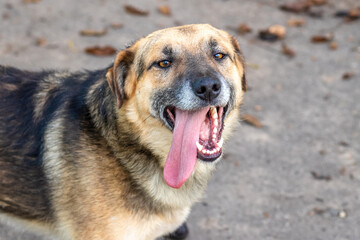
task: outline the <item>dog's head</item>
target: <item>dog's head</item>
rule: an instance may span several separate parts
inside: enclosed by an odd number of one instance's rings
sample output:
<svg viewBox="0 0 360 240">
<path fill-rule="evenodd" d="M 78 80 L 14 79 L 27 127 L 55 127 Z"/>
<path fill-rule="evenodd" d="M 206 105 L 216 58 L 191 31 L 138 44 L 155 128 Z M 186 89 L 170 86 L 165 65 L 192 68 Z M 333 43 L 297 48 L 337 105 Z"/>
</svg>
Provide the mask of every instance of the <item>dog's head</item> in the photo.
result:
<svg viewBox="0 0 360 240">
<path fill-rule="evenodd" d="M 246 89 L 244 61 L 237 41 L 227 33 L 205 24 L 196 24 L 165 29 L 157 31 L 138 41 L 127 49 L 120 52 L 117 56 L 113 67 L 108 71 L 107 78 L 110 86 L 116 96 L 118 107 L 125 110 L 123 112 L 140 132 L 140 140 L 162 159 L 160 165 L 164 167 L 164 178 L 168 185 L 178 189 L 192 174 L 197 163 L 202 164 L 213 162 L 219 158 L 222 153 L 223 135 L 228 135 L 231 126 L 236 121 L 238 108 L 242 100 L 243 93 Z"/>
</svg>

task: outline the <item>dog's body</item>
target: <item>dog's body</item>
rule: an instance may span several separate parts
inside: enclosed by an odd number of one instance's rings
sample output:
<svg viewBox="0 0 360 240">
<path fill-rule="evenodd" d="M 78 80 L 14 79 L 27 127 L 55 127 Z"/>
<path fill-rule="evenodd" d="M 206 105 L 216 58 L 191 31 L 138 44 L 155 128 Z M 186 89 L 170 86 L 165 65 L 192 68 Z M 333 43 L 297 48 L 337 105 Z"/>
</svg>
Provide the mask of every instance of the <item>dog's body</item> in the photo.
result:
<svg viewBox="0 0 360 240">
<path fill-rule="evenodd" d="M 243 61 L 237 42 L 227 34 L 208 25 L 190 25 L 158 31 L 140 40 L 127 49 L 119 53 L 112 67 L 99 71 L 78 73 L 50 72 L 33 73 L 0 66 L 0 214 L 22 219 L 29 223 L 48 228 L 64 239 L 131 239 L 150 240 L 172 232 L 185 221 L 192 204 L 200 198 L 215 167 L 214 161 L 221 155 L 221 133 L 225 138 L 230 132 L 230 126 L 236 122 L 238 109 L 246 86 Z M 196 157 L 204 160 L 181 163 L 176 158 L 192 158 L 193 147 L 179 132 L 190 135 L 185 128 L 178 127 L 184 122 L 215 132 L 209 106 L 215 106 L 223 115 L 219 117 L 221 128 L 212 140 L 208 137 L 197 137 L 209 151 L 202 154 L 199 148 Z M 197 87 L 197 79 L 205 77 L 200 87 L 204 87 L 213 77 L 219 89 L 195 94 L 188 89 Z M 175 145 L 176 139 L 182 139 L 184 148 L 189 147 L 185 153 Z M 201 117 L 205 123 L 194 124 L 190 120 Z M 216 55 L 214 62 L 210 57 L 220 52 L 224 55 Z"/>
</svg>

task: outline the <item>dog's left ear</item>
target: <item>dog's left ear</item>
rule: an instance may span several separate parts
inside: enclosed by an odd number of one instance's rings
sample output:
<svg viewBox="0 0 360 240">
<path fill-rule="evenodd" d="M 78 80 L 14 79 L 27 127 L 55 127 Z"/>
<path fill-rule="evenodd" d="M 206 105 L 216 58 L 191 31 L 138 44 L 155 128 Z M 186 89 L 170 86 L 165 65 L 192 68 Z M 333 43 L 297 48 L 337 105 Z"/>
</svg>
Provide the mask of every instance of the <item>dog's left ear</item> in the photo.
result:
<svg viewBox="0 0 360 240">
<path fill-rule="evenodd" d="M 126 49 L 117 54 L 113 67 L 111 67 L 108 71 L 106 75 L 107 81 L 113 93 L 115 94 L 117 102 L 117 106 L 120 108 L 122 105 L 125 99 L 127 98 L 125 89 L 126 81 L 127 78 L 129 74 L 129 71 L 134 59 L 134 54 L 130 49 Z"/>
<path fill-rule="evenodd" d="M 245 92 L 247 89 L 246 73 L 245 64 L 245 59 L 240 49 L 240 47 L 237 41 L 234 37 L 231 37 L 231 41 L 235 51 L 237 58 L 238 62 L 239 61 L 243 68 L 243 75 L 241 80 L 242 84 L 242 90 Z"/>
</svg>

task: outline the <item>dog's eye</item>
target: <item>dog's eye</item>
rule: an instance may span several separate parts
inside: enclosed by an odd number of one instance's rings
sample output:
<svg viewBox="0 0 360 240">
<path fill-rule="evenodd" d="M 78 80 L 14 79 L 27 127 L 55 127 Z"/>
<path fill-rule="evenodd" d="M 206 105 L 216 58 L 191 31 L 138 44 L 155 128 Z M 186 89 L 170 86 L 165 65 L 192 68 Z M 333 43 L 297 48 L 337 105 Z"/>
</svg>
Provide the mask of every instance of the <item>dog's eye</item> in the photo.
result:
<svg viewBox="0 0 360 240">
<path fill-rule="evenodd" d="M 162 60 L 164 61 L 160 61 L 158 64 L 158 66 L 162 68 L 166 68 L 170 66 L 171 65 L 171 61 L 167 60 Z"/>
<path fill-rule="evenodd" d="M 216 53 L 214 56 L 214 58 L 218 60 L 223 59 L 226 55 L 222 53 Z"/>
</svg>

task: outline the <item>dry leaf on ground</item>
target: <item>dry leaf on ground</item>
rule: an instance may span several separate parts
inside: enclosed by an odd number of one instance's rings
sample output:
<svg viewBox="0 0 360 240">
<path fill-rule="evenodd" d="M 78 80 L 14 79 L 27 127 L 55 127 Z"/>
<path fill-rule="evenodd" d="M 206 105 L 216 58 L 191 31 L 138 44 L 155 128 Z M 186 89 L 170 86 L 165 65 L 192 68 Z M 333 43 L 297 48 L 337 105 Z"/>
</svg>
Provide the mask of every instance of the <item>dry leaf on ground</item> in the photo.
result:
<svg viewBox="0 0 360 240">
<path fill-rule="evenodd" d="M 270 26 L 268 29 L 264 30 L 260 30 L 258 35 L 259 39 L 266 41 L 274 42 L 275 41 L 284 38 L 286 34 L 286 29 L 284 26 L 278 25 L 272 25 L 274 26 Z"/>
<path fill-rule="evenodd" d="M 260 30 L 258 34 L 258 38 L 261 40 L 265 41 L 274 42 L 278 40 L 279 39 L 276 35 L 271 33 L 267 30 Z"/>
<path fill-rule="evenodd" d="M 359 19 L 360 19 L 360 7 L 349 10 L 340 10 L 335 13 L 336 18 L 337 17 L 341 17 L 345 19 L 344 20 L 348 22 L 353 21 Z"/>
<path fill-rule="evenodd" d="M 240 24 L 237 28 L 237 32 L 242 35 L 245 34 L 252 32 L 252 29 L 245 23 Z"/>
<path fill-rule="evenodd" d="M 45 38 L 37 38 L 36 41 L 36 45 L 39 46 L 45 46 L 46 44 L 47 43 Z"/>
<path fill-rule="evenodd" d="M 334 50 L 335 50 L 339 47 L 338 46 L 337 42 L 333 41 L 329 43 L 329 49 Z"/>
<path fill-rule="evenodd" d="M 273 25 L 269 27 L 268 31 L 272 34 L 276 35 L 280 39 L 285 37 L 286 33 L 286 28 L 284 26 L 280 25 Z"/>
<path fill-rule="evenodd" d="M 310 4 L 317 6 L 319 6 L 327 4 L 327 0 L 307 0 L 311 3 Z"/>
<path fill-rule="evenodd" d="M 355 76 L 355 73 L 353 72 L 347 72 L 343 74 L 342 77 L 343 80 L 348 80 Z"/>
<path fill-rule="evenodd" d="M 331 41 L 332 39 L 333 41 L 333 35 L 331 34 L 328 34 L 324 35 L 316 35 L 312 36 L 311 41 L 311 42 L 316 43 L 326 43 Z"/>
<path fill-rule="evenodd" d="M 294 56 L 296 55 L 295 51 L 290 48 L 284 43 L 282 45 L 282 50 L 283 54 L 289 57 L 290 58 L 296 57 Z"/>
<path fill-rule="evenodd" d="M 311 1 L 303 0 L 301 1 L 299 1 L 291 3 L 280 5 L 280 9 L 286 11 L 298 13 L 308 11 L 312 5 L 310 2 Z"/>
<path fill-rule="evenodd" d="M 298 13 L 305 12 L 309 11 L 312 6 L 319 6 L 327 4 L 327 0 L 300 0 L 298 1 L 286 4 L 280 5 L 280 9 L 286 11 Z"/>
<path fill-rule="evenodd" d="M 356 9 L 351 9 L 349 12 L 348 19 L 346 20 L 355 20 L 360 18 L 360 7 Z"/>
<path fill-rule="evenodd" d="M 110 56 L 115 54 L 116 53 L 116 49 L 113 47 L 108 45 L 103 47 L 97 46 L 89 47 L 85 49 L 85 52 L 88 54 L 98 56 Z"/>
<path fill-rule="evenodd" d="M 299 27 L 304 26 L 306 22 L 304 21 L 306 20 L 300 19 L 290 19 L 287 21 L 287 25 L 291 27 Z"/>
<path fill-rule="evenodd" d="M 107 34 L 107 30 L 106 29 L 102 30 L 96 30 L 88 29 L 84 29 L 86 30 L 81 30 L 80 33 L 80 35 L 85 36 L 97 36 L 97 37 L 106 35 Z"/>
<path fill-rule="evenodd" d="M 312 171 L 311 174 L 314 179 L 318 180 L 322 180 L 329 181 L 331 180 L 331 176 L 327 175 L 323 175 L 318 173 L 314 171 Z"/>
<path fill-rule="evenodd" d="M 146 16 L 150 13 L 147 11 L 141 10 L 133 6 L 129 5 L 124 5 L 124 8 L 127 13 L 140 16 Z"/>
<path fill-rule="evenodd" d="M 123 27 L 124 25 L 121 23 L 112 23 L 111 26 L 111 28 L 115 29 L 119 29 Z"/>
<path fill-rule="evenodd" d="M 171 15 L 171 11 L 170 7 L 166 5 L 161 5 L 163 6 L 159 6 L 158 9 L 159 13 L 163 14 L 164 15 L 169 16 Z"/>
<path fill-rule="evenodd" d="M 41 1 L 42 0 L 23 0 L 23 3 L 27 4 L 32 3 L 37 3 Z"/>
<path fill-rule="evenodd" d="M 244 114 L 241 116 L 241 120 L 248 124 L 258 128 L 262 128 L 263 126 L 263 124 L 254 116 L 250 114 Z"/>
</svg>

